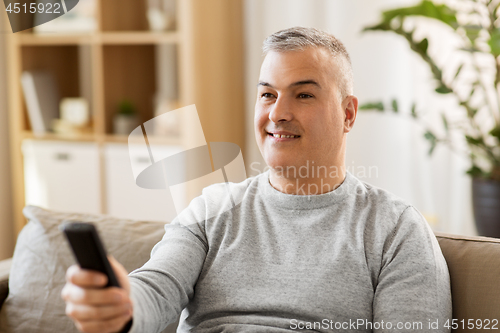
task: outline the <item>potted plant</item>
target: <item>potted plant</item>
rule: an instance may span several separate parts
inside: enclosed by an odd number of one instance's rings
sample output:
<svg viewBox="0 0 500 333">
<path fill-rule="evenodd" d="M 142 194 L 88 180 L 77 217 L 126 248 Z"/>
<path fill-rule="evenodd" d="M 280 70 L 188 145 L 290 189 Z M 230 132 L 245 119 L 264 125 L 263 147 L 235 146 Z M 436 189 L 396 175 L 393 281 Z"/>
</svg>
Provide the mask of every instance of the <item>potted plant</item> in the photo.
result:
<svg viewBox="0 0 500 333">
<path fill-rule="evenodd" d="M 425 124 L 424 136 L 430 143 L 429 156 L 439 143 L 453 147 L 452 134 L 459 133 L 467 145 L 466 154 L 471 163 L 467 172 L 472 178 L 472 189 L 474 216 L 479 234 L 494 237 L 500 237 L 500 58 L 500 19 L 499 15 L 500 1 L 494 0 L 466 0 L 454 2 L 455 8 L 442 3 L 439 4 L 426 0 L 414 6 L 391 9 L 383 12 L 381 21 L 376 25 L 365 27 L 363 31 L 384 31 L 394 33 L 407 40 L 411 49 L 422 58 L 429 67 L 435 82 L 435 90 L 437 94 L 453 94 L 458 102 L 455 111 L 461 113 L 462 119 L 452 121 L 445 113 L 441 113 L 443 135 Z M 417 39 L 415 32 L 419 22 L 408 18 L 423 17 L 440 22 L 458 36 L 462 42 L 462 46 L 453 51 L 464 53 L 468 59 L 455 68 L 451 79 L 445 78 L 443 69 L 451 70 L 438 65 L 432 55 L 428 53 L 429 42 L 427 38 Z M 360 105 L 361 110 L 398 111 L 398 100 L 393 100 L 388 106 L 379 101 Z M 411 109 L 411 117 L 417 121 L 422 122 L 422 115 L 414 102 Z M 464 72 L 468 73 L 467 79 L 462 78 Z M 464 84 L 468 91 L 463 94 Z M 480 119 L 490 119 L 486 123 Z M 475 78 L 470 82 L 470 76 Z"/>
<path fill-rule="evenodd" d="M 139 124 L 136 108 L 132 102 L 128 100 L 124 99 L 119 104 L 117 110 L 113 120 L 113 130 L 115 134 L 122 135 L 129 135 Z"/>
</svg>

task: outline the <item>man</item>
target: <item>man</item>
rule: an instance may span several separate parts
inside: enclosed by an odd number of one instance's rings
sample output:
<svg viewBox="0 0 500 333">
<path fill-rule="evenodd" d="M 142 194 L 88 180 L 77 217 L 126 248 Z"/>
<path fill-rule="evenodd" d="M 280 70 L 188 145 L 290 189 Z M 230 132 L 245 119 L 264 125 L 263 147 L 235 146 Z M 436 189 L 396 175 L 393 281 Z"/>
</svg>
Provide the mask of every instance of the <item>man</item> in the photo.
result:
<svg viewBox="0 0 500 333">
<path fill-rule="evenodd" d="M 255 112 L 255 133 L 260 150 L 270 171 L 231 186 L 233 193 L 241 193 L 241 203 L 231 209 L 221 209 L 224 185 L 209 186 L 166 229 L 165 237 L 153 249 L 151 258 L 145 265 L 128 276 L 120 264 L 111 260 L 123 288 L 97 289 L 105 284 L 104 277 L 94 272 L 84 271 L 75 266 L 68 269 L 68 282 L 62 293 L 67 303 L 67 313 L 83 332 L 115 332 L 132 323 L 130 332 L 159 332 L 182 311 L 179 332 L 283 332 L 292 330 L 384 332 L 450 331 L 442 326 L 451 316 L 451 297 L 447 267 L 437 242 L 425 220 L 415 208 L 389 193 L 361 182 L 345 170 L 346 135 L 353 127 L 356 118 L 358 102 L 353 93 L 352 72 L 349 57 L 344 47 L 335 37 L 316 29 L 292 28 L 272 34 L 264 43 L 265 58 L 261 68 Z"/>
</svg>

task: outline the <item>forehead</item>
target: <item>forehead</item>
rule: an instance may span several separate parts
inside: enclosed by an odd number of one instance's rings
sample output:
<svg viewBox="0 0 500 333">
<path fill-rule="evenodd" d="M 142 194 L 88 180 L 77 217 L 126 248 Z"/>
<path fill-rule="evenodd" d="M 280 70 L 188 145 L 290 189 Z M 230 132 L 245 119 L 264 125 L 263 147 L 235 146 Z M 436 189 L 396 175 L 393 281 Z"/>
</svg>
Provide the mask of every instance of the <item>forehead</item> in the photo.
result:
<svg viewBox="0 0 500 333">
<path fill-rule="evenodd" d="M 310 47 L 304 50 L 279 52 L 275 51 L 270 51 L 266 56 L 262 64 L 259 80 L 270 84 L 277 87 L 299 81 L 304 80 L 315 80 L 322 86 L 334 85 L 337 71 L 337 65 L 335 60 L 329 51 L 323 48 Z"/>
</svg>

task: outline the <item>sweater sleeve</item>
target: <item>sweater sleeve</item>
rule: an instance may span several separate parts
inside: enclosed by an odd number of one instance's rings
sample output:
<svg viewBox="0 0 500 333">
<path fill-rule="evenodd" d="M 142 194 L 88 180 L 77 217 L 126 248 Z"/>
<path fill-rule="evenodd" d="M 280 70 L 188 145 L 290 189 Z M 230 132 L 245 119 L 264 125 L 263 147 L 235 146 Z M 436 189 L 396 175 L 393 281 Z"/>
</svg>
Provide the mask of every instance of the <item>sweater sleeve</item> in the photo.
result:
<svg viewBox="0 0 500 333">
<path fill-rule="evenodd" d="M 150 260 L 142 267 L 130 273 L 131 295 L 133 306 L 133 323 L 130 332 L 135 333 L 160 332 L 169 324 L 175 321 L 182 310 L 193 296 L 194 288 L 202 268 L 208 248 L 201 222 L 196 222 L 196 216 L 201 214 L 193 214 L 192 206 L 184 211 L 172 223 L 165 226 L 165 234 L 162 240 L 153 248 Z"/>
<path fill-rule="evenodd" d="M 375 291 L 373 303 L 373 323 L 379 325 L 373 327 L 373 332 L 450 332 L 450 329 L 445 327 L 445 323 L 452 316 L 450 281 L 447 265 L 437 241 L 426 221 L 420 213 L 413 207 L 409 205 L 402 213 L 392 233 L 385 242 L 381 269 Z M 380 325 L 383 321 L 384 325 Z"/>
</svg>

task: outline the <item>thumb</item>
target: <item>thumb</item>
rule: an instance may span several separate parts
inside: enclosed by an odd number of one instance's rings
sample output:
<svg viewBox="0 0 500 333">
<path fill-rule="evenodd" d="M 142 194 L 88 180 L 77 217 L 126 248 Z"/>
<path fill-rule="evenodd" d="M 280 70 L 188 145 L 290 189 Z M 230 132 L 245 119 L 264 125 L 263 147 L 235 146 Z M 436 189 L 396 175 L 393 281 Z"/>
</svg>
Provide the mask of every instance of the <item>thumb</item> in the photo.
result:
<svg viewBox="0 0 500 333">
<path fill-rule="evenodd" d="M 108 258 L 110 262 L 110 264 L 113 270 L 114 271 L 120 285 L 127 293 L 128 294 L 130 294 L 130 284 L 127 271 L 122 264 L 119 263 L 113 256 L 109 255 Z"/>
</svg>

